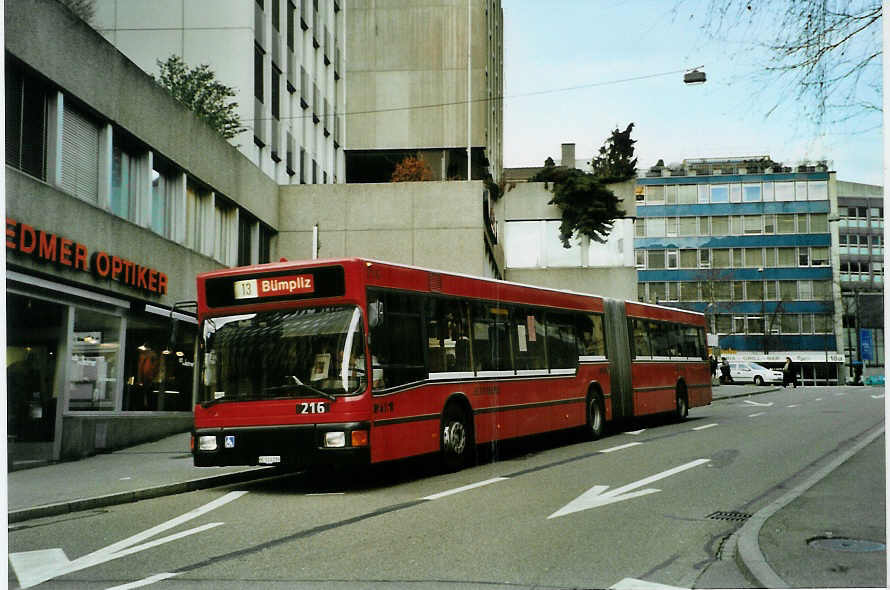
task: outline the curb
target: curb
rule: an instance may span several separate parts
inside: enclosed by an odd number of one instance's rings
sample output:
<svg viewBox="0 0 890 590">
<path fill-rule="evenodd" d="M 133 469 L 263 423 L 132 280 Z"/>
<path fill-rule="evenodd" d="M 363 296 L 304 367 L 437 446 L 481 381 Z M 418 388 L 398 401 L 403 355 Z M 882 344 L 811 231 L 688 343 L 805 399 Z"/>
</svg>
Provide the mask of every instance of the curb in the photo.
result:
<svg viewBox="0 0 890 590">
<path fill-rule="evenodd" d="M 8 511 L 8 524 L 40 518 L 128 503 L 148 499 L 247 481 L 268 477 L 271 472 L 275 471 L 275 467 L 263 467 L 232 473 L 184 481 L 166 485 L 152 487 L 88 498 L 81 498 L 63 502 Z"/>
<path fill-rule="evenodd" d="M 824 465 L 802 482 L 754 514 L 740 529 L 733 533 L 727 543 L 727 547 L 735 549 L 735 561 L 743 573 L 763 588 L 786 588 L 790 586 L 770 566 L 759 545 L 760 530 L 769 518 L 823 479 L 886 431 L 883 424 L 871 431 L 853 438 L 859 439 L 850 447 Z"/>
</svg>

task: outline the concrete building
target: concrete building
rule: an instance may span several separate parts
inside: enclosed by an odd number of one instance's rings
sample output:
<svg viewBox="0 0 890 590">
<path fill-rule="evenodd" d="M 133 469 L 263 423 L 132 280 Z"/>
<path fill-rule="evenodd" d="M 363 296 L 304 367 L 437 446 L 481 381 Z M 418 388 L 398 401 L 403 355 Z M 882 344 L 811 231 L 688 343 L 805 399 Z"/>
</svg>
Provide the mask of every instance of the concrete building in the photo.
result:
<svg viewBox="0 0 890 590">
<path fill-rule="evenodd" d="M 884 316 L 883 312 L 884 268 L 884 202 L 883 187 L 858 183 L 838 181 L 839 237 L 840 282 L 842 297 L 844 335 L 842 340 L 848 368 L 848 378 L 854 377 L 856 364 L 861 362 L 864 376 L 884 375 Z"/>
<path fill-rule="evenodd" d="M 748 158 L 713 158 L 686 160 L 678 167 L 655 166 L 637 181 L 636 263 L 639 275 L 639 299 L 705 312 L 710 322 L 710 331 L 718 335 L 721 353 L 729 359 L 749 360 L 778 368 L 789 355 L 798 365 L 804 383 L 837 383 L 842 377 L 843 354 L 840 292 L 837 224 L 838 190 L 835 174 L 823 165 L 790 168 L 774 162 L 767 155 Z"/>
<path fill-rule="evenodd" d="M 208 63 L 220 82 L 235 89 L 239 115 L 246 130 L 231 140 L 245 156 L 278 184 L 325 184 L 344 182 L 345 38 L 345 0 L 172 0 L 160 4 L 138 0 L 96 0 L 95 28 L 118 49 L 149 74 L 158 75 L 158 62 L 177 54 L 191 67 Z"/>
<path fill-rule="evenodd" d="M 467 179 L 467 152 L 472 154 L 472 179 L 484 179 L 488 173 L 499 183 L 502 168 L 503 18 L 500 0 L 390 0 L 386 2 L 357 0 L 350 2 L 346 17 L 348 91 L 346 95 L 346 124 L 348 128 L 346 163 L 348 182 L 388 182 L 396 164 L 408 155 L 421 154 L 431 167 L 434 180 Z"/>
<path fill-rule="evenodd" d="M 190 428 L 196 331 L 193 314 L 175 313 L 184 325 L 173 347 L 169 341 L 171 312 L 176 302 L 195 299 L 195 274 L 204 271 L 277 258 L 278 185 L 199 119 L 175 102 L 161 87 L 83 22 L 55 0 L 9 0 L 5 5 L 7 350 L 7 426 L 10 469 L 114 449 Z"/>
<path fill-rule="evenodd" d="M 633 180 L 607 186 L 621 199 L 627 218 L 616 220 L 605 245 L 580 236 L 568 249 L 564 248 L 559 236 L 561 212 L 557 206 L 548 204 L 553 196 L 545 182 L 528 182 L 542 167 L 504 169 L 505 192 L 499 203 L 498 217 L 502 230 L 505 259 L 504 278 L 509 281 L 570 290 L 629 300 L 637 299 L 637 276 L 633 252 L 635 205 Z M 575 144 L 567 143 L 562 146 L 561 166 L 578 167 L 586 162 L 575 158 Z"/>
<path fill-rule="evenodd" d="M 300 259 L 357 256 L 491 278 L 503 278 L 504 256 L 494 221 L 494 204 L 486 200 L 488 194 L 481 181 L 441 182 L 416 182 L 353 184 L 322 187 L 282 186 L 280 193 L 279 251 L 282 256 Z"/>
</svg>

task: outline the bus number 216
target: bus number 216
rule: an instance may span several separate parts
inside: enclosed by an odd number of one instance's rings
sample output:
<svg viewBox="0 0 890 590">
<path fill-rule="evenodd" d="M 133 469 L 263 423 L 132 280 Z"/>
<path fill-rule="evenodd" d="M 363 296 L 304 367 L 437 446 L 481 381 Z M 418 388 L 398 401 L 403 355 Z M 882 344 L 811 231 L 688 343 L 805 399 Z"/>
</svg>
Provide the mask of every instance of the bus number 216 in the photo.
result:
<svg viewBox="0 0 890 590">
<path fill-rule="evenodd" d="M 329 410 L 329 405 L 325 402 L 302 402 L 298 405 L 297 412 L 299 414 L 318 414 L 327 413 Z"/>
</svg>

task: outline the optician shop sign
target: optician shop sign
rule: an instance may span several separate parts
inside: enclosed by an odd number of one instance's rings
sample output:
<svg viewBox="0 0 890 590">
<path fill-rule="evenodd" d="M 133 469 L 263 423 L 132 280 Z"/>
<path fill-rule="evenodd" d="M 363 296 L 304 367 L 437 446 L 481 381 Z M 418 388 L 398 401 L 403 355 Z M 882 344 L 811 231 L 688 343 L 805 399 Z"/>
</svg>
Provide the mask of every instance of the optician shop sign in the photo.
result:
<svg viewBox="0 0 890 590">
<path fill-rule="evenodd" d="M 88 272 L 98 279 L 112 280 L 137 290 L 156 295 L 166 295 L 168 286 L 168 278 L 166 274 L 157 270 L 103 251 L 90 252 L 85 245 L 65 237 L 42 230 L 10 218 L 6 218 L 6 251 L 14 251 L 44 262 L 51 262 L 57 265 L 79 271 Z"/>
</svg>

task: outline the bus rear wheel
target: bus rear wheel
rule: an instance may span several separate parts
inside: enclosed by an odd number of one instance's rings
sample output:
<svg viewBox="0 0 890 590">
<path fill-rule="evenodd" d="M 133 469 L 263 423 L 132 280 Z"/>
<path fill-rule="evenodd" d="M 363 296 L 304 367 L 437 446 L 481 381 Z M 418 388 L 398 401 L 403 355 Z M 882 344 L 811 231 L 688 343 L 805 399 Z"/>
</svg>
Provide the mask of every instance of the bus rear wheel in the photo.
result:
<svg viewBox="0 0 890 590">
<path fill-rule="evenodd" d="M 592 394 L 588 396 L 587 407 L 587 435 L 592 440 L 596 440 L 602 437 L 605 429 L 605 417 L 602 403 L 598 395 Z"/>
<path fill-rule="evenodd" d="M 449 471 L 458 471 L 467 465 L 474 445 L 474 441 L 469 419 L 465 411 L 456 405 L 447 406 L 443 415 L 441 430 L 441 455 L 444 468 Z"/>
</svg>

